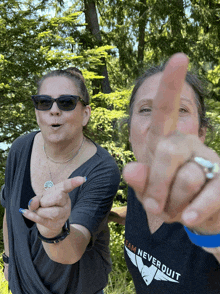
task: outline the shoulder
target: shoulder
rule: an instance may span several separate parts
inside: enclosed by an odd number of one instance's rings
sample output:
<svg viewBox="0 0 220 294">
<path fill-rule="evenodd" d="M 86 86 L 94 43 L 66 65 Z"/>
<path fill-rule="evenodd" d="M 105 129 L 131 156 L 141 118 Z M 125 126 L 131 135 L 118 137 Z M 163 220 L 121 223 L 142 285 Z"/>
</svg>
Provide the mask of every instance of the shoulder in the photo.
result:
<svg viewBox="0 0 220 294">
<path fill-rule="evenodd" d="M 11 147 L 9 153 L 7 161 L 14 161 L 14 163 L 16 159 L 21 161 L 24 156 L 27 156 L 29 149 L 30 151 L 30 146 L 32 142 L 32 141 L 37 133 L 38 132 L 34 132 L 27 134 L 19 137 L 13 142 Z"/>
<path fill-rule="evenodd" d="M 112 156 L 107 150 L 96 143 L 95 144 L 97 148 L 96 156 L 101 160 L 99 161 L 104 161 L 106 163 L 108 162 L 115 166 L 117 166 L 117 164 L 115 160 Z"/>
<path fill-rule="evenodd" d="M 14 151 L 18 150 L 23 150 L 21 149 L 25 146 L 27 146 L 27 144 L 32 142 L 33 139 L 37 133 L 37 130 L 36 132 L 32 132 L 28 134 L 23 135 L 19 137 L 13 142 L 11 148 L 9 149 Z"/>
<path fill-rule="evenodd" d="M 93 188 L 98 187 L 114 187 L 118 186 L 120 181 L 121 175 L 118 167 L 114 159 L 108 152 L 108 151 L 96 143 L 94 143 L 97 148 L 96 152 L 88 161 L 83 164 L 77 172 L 81 175 L 87 177 L 87 182 L 83 185 L 84 189 L 92 186 Z"/>
<path fill-rule="evenodd" d="M 115 176 L 113 177 L 117 177 L 120 178 L 120 172 L 117 164 L 114 158 L 110 154 L 107 150 L 102 147 L 98 145 L 95 146 L 97 146 L 96 161 L 98 158 L 99 163 L 97 167 L 100 171 L 101 169 L 106 172 L 106 174 L 110 175 L 111 174 Z"/>
<path fill-rule="evenodd" d="M 115 160 L 111 154 L 104 148 L 89 138 L 88 138 L 91 142 L 96 148 L 96 151 L 92 157 L 86 162 L 87 168 L 91 171 L 95 169 L 96 170 L 101 170 L 102 168 L 106 170 L 107 169 L 113 169 L 119 173 L 119 169 L 117 164 Z"/>
</svg>

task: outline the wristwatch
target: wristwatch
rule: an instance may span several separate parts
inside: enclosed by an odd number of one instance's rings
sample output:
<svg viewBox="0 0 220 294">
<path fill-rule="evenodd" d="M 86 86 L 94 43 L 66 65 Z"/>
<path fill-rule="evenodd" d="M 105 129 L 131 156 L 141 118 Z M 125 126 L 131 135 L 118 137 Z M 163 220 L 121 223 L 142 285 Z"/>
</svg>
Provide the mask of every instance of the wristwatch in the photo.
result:
<svg viewBox="0 0 220 294">
<path fill-rule="evenodd" d="M 9 258 L 5 253 L 4 251 L 2 255 L 3 261 L 4 263 L 9 264 Z"/>
<path fill-rule="evenodd" d="M 70 229 L 69 218 L 64 225 L 62 229 L 62 233 L 57 236 L 53 238 L 47 238 L 43 236 L 39 233 L 39 230 L 38 233 L 38 238 L 42 241 L 48 243 L 53 243 L 55 244 L 65 239 L 70 233 Z"/>
</svg>

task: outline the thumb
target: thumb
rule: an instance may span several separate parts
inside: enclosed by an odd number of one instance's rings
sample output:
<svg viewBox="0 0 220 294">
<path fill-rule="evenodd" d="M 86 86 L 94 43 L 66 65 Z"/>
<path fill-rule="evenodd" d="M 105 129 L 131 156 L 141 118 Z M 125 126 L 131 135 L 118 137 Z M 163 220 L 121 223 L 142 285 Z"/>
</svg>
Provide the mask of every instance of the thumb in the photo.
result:
<svg viewBox="0 0 220 294">
<path fill-rule="evenodd" d="M 32 198 L 31 198 L 28 204 L 28 206 L 29 210 L 33 211 L 37 210 L 40 206 L 40 198 L 41 200 L 42 196 L 36 196 Z"/>
<path fill-rule="evenodd" d="M 79 177 L 76 177 L 64 180 L 64 181 L 56 185 L 56 188 L 60 188 L 58 187 L 60 184 L 61 191 L 65 193 L 69 193 L 70 192 L 77 187 L 81 185 L 85 182 L 86 182 L 87 178 L 85 177 L 77 176 Z"/>
<path fill-rule="evenodd" d="M 133 162 L 128 164 L 127 164 L 123 170 L 123 177 L 129 186 L 131 186 L 135 191 L 138 198 L 141 198 L 145 191 L 148 183 L 149 167 L 146 165 L 141 163 Z"/>
</svg>

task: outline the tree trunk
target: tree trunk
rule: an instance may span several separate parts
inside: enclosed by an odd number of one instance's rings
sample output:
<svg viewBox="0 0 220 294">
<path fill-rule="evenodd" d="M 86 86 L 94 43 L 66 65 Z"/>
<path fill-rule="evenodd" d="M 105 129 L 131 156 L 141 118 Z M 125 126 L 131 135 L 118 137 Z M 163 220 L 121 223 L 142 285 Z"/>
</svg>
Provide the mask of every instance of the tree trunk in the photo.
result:
<svg viewBox="0 0 220 294">
<path fill-rule="evenodd" d="M 182 25 L 181 21 L 184 15 L 184 9 L 183 0 L 176 0 L 174 1 L 173 2 L 171 8 L 172 13 L 170 14 L 171 30 L 172 37 L 174 41 L 174 46 L 175 50 L 181 51 L 185 51 L 184 49 L 185 45 L 182 39 L 183 39 L 181 31 L 182 27 Z M 174 53 L 176 52 L 171 52 Z"/>
<path fill-rule="evenodd" d="M 102 44 L 101 34 L 100 32 L 97 13 L 96 9 L 96 5 L 94 0 L 84 0 L 85 10 L 85 18 L 87 25 L 87 29 L 94 37 L 96 41 L 97 42 L 93 45 L 101 46 Z M 100 75 L 104 76 L 104 79 L 100 80 L 94 80 L 93 83 L 93 94 L 95 94 L 99 93 L 101 87 L 102 92 L 105 93 L 111 93 L 111 89 L 108 77 L 108 75 L 105 58 L 101 58 L 101 60 L 103 64 L 98 67 L 98 75 Z"/>
<path fill-rule="evenodd" d="M 146 0 L 140 0 L 139 2 L 140 6 L 139 15 L 139 24 L 138 43 L 138 55 L 137 59 L 138 63 L 138 70 L 137 68 L 138 74 L 137 72 L 138 76 L 140 73 L 140 69 L 144 68 L 143 67 L 144 54 L 145 46 L 145 30 L 147 22 L 147 11 Z"/>
</svg>

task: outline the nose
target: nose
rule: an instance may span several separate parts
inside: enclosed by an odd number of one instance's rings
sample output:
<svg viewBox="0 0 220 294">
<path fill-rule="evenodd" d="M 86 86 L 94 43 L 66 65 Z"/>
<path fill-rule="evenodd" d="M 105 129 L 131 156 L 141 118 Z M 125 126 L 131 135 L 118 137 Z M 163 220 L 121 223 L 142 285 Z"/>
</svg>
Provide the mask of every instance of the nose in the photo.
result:
<svg viewBox="0 0 220 294">
<path fill-rule="evenodd" d="M 61 113 L 61 111 L 58 106 L 56 101 L 54 101 L 50 110 L 50 114 L 53 115 L 60 115 Z"/>
</svg>

